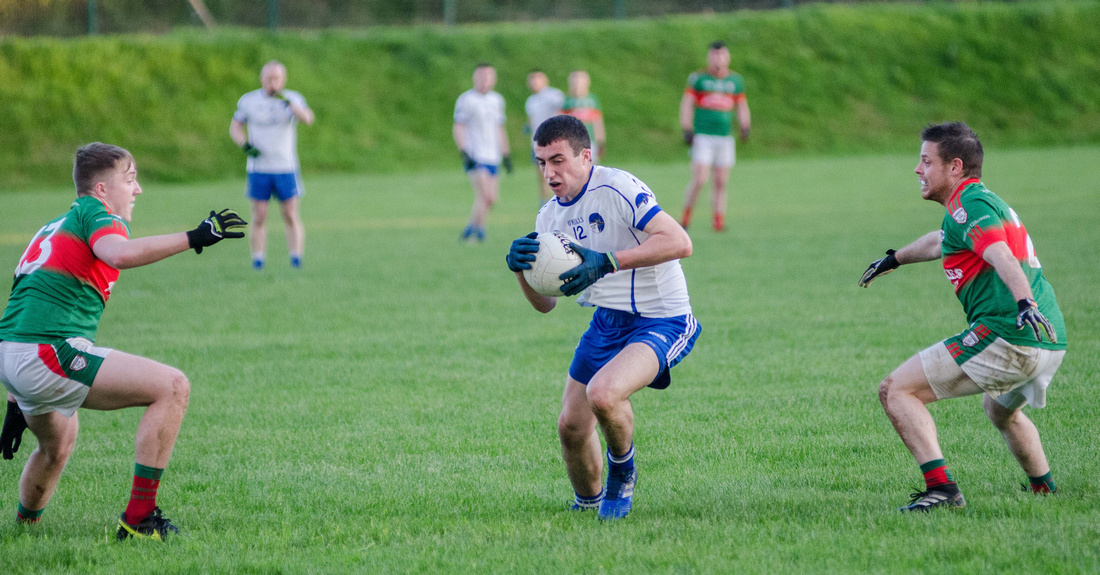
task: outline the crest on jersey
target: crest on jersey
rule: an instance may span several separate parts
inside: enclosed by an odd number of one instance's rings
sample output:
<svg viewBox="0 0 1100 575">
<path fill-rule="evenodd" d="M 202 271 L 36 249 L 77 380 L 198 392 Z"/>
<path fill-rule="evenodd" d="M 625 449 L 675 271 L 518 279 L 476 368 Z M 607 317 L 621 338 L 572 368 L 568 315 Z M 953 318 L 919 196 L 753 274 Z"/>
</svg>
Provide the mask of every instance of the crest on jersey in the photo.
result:
<svg viewBox="0 0 1100 575">
<path fill-rule="evenodd" d="M 635 201 L 636 207 L 640 208 L 648 203 L 652 197 L 650 193 L 643 192 L 636 195 Z"/>
<path fill-rule="evenodd" d="M 967 222 L 968 215 L 964 208 L 960 206 L 952 214 L 952 219 L 959 224 L 963 224 Z"/>
<path fill-rule="evenodd" d="M 87 362 L 85 358 L 81 355 L 77 355 L 73 360 L 70 365 L 70 371 L 80 371 L 87 367 Z"/>
<path fill-rule="evenodd" d="M 602 216 L 598 213 L 591 213 L 588 220 L 591 227 L 595 233 L 599 233 L 603 231 L 605 227 L 605 222 Z"/>
<path fill-rule="evenodd" d="M 979 342 L 979 338 L 977 334 L 971 331 L 963 338 L 961 342 L 963 346 L 967 347 L 971 347 L 975 345 Z"/>
</svg>

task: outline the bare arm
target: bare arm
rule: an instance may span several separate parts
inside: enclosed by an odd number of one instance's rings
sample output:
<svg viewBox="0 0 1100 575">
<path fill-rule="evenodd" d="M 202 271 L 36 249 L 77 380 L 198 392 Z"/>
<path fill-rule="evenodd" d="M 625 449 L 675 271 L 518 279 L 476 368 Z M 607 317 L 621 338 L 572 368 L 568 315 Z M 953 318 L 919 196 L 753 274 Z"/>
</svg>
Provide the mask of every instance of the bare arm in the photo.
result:
<svg viewBox="0 0 1100 575">
<path fill-rule="evenodd" d="M 230 137 L 239 148 L 247 142 L 247 136 L 244 123 L 241 122 L 234 119 L 231 123 L 229 130 Z"/>
<path fill-rule="evenodd" d="M 682 130 L 689 131 L 693 129 L 694 113 L 694 98 L 689 94 L 685 93 L 681 99 L 679 111 L 679 120 Z"/>
<path fill-rule="evenodd" d="M 315 117 L 314 112 L 308 107 L 300 105 L 293 101 L 288 99 L 289 109 L 300 122 L 310 126 L 314 123 Z"/>
<path fill-rule="evenodd" d="M 895 257 L 900 265 L 938 260 L 942 258 L 942 250 L 939 230 L 935 230 L 924 235 L 902 248 L 896 251 Z"/>
<path fill-rule="evenodd" d="M 1008 244 L 1002 241 L 993 244 L 987 247 L 982 256 L 985 261 L 994 267 L 998 275 L 1007 286 L 1016 301 L 1024 299 L 1033 299 L 1033 293 L 1029 282 L 1021 267 L 1019 260 L 1014 256 Z"/>
<path fill-rule="evenodd" d="M 689 257 L 692 253 L 692 243 L 690 237 L 674 218 L 662 211 L 646 224 L 644 231 L 650 236 L 636 247 L 613 253 L 618 261 L 620 270 L 647 267 L 673 260 Z"/>
<path fill-rule="evenodd" d="M 740 129 L 740 137 L 742 141 L 746 141 L 751 130 L 751 116 L 748 104 L 747 103 L 747 99 L 743 98 L 737 103 L 737 118 Z"/>
<path fill-rule="evenodd" d="M 127 269 L 147 265 L 186 251 L 190 248 L 187 234 L 183 232 L 178 233 L 130 239 L 114 234 L 105 236 L 98 240 L 92 248 L 96 257 L 116 269 Z"/>
<path fill-rule="evenodd" d="M 522 272 L 514 272 L 525 297 L 534 308 L 541 313 L 548 313 L 556 306 L 557 298 L 543 295 L 533 290 L 526 281 Z"/>
<path fill-rule="evenodd" d="M 600 154 L 603 155 L 606 148 L 606 136 L 603 118 L 602 119 L 602 114 L 596 118 L 594 122 L 594 134 L 597 144 L 600 149 Z"/>
<path fill-rule="evenodd" d="M 510 145 L 508 135 L 504 125 L 502 124 L 498 126 L 499 137 L 500 139 L 500 150 L 502 155 L 506 156 L 510 155 Z"/>
<path fill-rule="evenodd" d="M 456 122 L 454 123 L 452 132 L 454 141 L 459 151 L 466 151 L 465 125 Z"/>
</svg>

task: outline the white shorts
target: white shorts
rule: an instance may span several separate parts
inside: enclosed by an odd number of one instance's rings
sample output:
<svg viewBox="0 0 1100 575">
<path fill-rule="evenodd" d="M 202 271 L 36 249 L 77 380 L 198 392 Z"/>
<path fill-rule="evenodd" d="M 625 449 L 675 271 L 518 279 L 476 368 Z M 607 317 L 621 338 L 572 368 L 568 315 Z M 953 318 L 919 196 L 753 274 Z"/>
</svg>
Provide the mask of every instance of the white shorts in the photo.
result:
<svg viewBox="0 0 1100 575">
<path fill-rule="evenodd" d="M 732 167 L 735 162 L 735 145 L 733 136 L 717 136 L 702 134 L 695 134 L 691 151 L 692 163 L 722 168 Z"/>
<path fill-rule="evenodd" d="M 986 393 L 1007 409 L 1016 410 L 1028 404 L 1036 408 L 1043 408 L 1046 402 L 1045 393 L 1064 357 L 1066 351 L 1014 345 L 998 337 L 992 344 L 959 366 L 943 342 L 932 345 L 919 354 L 925 374 L 937 398 L 941 399 Z"/>
<path fill-rule="evenodd" d="M 70 418 L 83 403 L 102 361 L 113 350 L 94 346 L 86 338 L 70 338 L 62 343 L 47 344 L 0 341 L 0 382 L 15 397 L 20 408 L 26 415 L 40 415 L 52 411 L 56 411 Z"/>
</svg>

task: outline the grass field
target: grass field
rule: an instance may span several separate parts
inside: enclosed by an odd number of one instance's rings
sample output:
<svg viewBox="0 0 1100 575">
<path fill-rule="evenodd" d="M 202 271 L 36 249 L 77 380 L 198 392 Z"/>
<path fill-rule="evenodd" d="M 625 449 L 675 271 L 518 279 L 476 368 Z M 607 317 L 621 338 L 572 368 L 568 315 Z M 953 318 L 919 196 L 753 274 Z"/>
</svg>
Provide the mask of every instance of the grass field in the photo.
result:
<svg viewBox="0 0 1100 575">
<path fill-rule="evenodd" d="M 272 226 L 269 270 L 252 272 L 244 240 L 123 273 L 102 321 L 98 344 L 148 356 L 183 369 L 193 382 L 190 410 L 160 491 L 159 504 L 188 533 L 163 545 L 107 542 L 128 495 L 134 432 L 140 411 L 82 412 L 78 446 L 40 525 L 28 528 L 14 525 L 17 479 L 34 441 L 29 434 L 15 460 L 0 463 L 0 573 L 666 572 L 1095 572 L 1100 569 L 1100 460 L 1096 432 L 1100 359 L 1099 188 L 1094 167 L 1098 147 L 1031 151 L 990 151 L 984 180 L 1022 216 L 1065 312 L 1071 347 L 1044 409 L 1029 411 L 1041 431 L 1062 494 L 1040 500 L 1017 490 L 1024 478 L 974 397 L 932 405 L 945 453 L 970 505 L 963 511 L 906 517 L 894 511 L 922 478 L 876 401 L 876 385 L 887 372 L 923 347 L 965 328 L 965 319 L 937 262 L 906 268 L 861 291 L 855 283 L 870 261 L 939 225 L 943 208 L 920 200 L 911 156 L 754 160 L 735 168 L 729 233 L 711 233 L 705 208 L 693 233 L 695 254 L 684 263 L 696 315 L 705 330 L 668 390 L 635 395 L 640 479 L 633 513 L 610 526 L 565 509 L 572 493 L 560 461 L 555 425 L 566 365 L 590 312 L 570 303 L 544 317 L 528 307 L 503 261 L 510 240 L 533 229 L 534 171 L 504 179 L 503 200 L 492 215 L 486 245 L 458 244 L 471 193 L 457 169 L 406 176 L 309 177 L 303 211 L 309 237 L 305 270 L 288 269 L 279 223 Z M 240 180 L 209 185 L 147 186 L 135 209 L 133 233 L 144 235 L 189 229 L 212 207 L 246 208 Z M 0 269 L 11 270 L 32 233 L 68 206 L 70 189 L 4 194 L 4 226 L 0 231 Z M 670 212 L 677 215 L 688 166 L 622 165 L 647 182 Z"/>
</svg>

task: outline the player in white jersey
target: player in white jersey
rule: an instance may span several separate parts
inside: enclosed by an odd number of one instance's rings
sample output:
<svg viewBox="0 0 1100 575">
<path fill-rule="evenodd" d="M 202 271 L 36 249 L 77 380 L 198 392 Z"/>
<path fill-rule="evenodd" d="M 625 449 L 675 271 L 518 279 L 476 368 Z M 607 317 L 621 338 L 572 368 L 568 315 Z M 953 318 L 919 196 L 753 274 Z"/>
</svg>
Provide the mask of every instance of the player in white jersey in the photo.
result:
<svg viewBox="0 0 1100 575">
<path fill-rule="evenodd" d="M 297 123 L 302 122 L 311 126 L 315 117 L 302 95 L 294 91 L 285 89 L 287 75 L 285 66 L 277 61 L 269 61 L 262 69 L 260 77 L 262 88 L 241 96 L 230 126 L 230 138 L 247 153 L 247 196 L 251 202 L 252 229 L 249 236 L 253 267 L 258 270 L 263 268 L 266 249 L 266 221 L 269 201 L 273 193 L 279 199 L 285 226 L 286 239 L 291 265 L 296 268 L 300 267 L 304 246 L 304 230 L 299 213 L 299 199 L 303 191 L 301 183 L 297 150 Z"/>
<path fill-rule="evenodd" d="M 513 168 L 509 150 L 509 143 L 505 127 L 505 105 L 503 97 L 493 90 L 497 79 L 495 70 L 490 64 L 482 63 L 475 68 L 473 75 L 474 88 L 465 92 L 457 99 L 454 113 L 453 138 L 460 152 L 464 168 L 472 185 L 475 196 L 469 219 L 461 237 L 463 241 L 474 239 L 480 242 L 485 240 L 485 220 L 488 212 L 498 198 L 499 192 L 498 170 L 502 166 L 510 174 Z"/>
<path fill-rule="evenodd" d="M 527 85 L 532 94 L 525 102 L 525 109 L 528 120 L 524 132 L 532 137 L 532 163 L 535 167 L 538 177 L 540 206 L 549 201 L 553 194 L 542 175 L 534 156 L 534 149 L 533 134 L 540 124 L 551 117 L 561 114 L 565 94 L 560 90 L 549 85 L 548 77 L 542 70 L 532 69 L 527 76 Z"/>
<path fill-rule="evenodd" d="M 563 274 L 565 295 L 582 294 L 577 303 L 596 307 L 589 329 L 582 336 L 569 369 L 558 426 L 564 462 L 575 493 L 574 510 L 598 508 L 599 520 L 618 519 L 629 513 L 638 472 L 634 462 L 632 394 L 648 386 L 661 390 L 670 384 L 670 369 L 690 352 L 701 330 L 691 312 L 686 283 L 679 260 L 692 254 L 691 239 L 676 220 L 663 211 L 646 185 L 625 171 L 593 165 L 588 131 L 579 119 L 561 114 L 543 122 L 535 132 L 536 160 L 556 197 L 541 209 L 536 220 L 536 231 L 514 241 L 506 259 L 510 270 L 514 271 L 524 295 L 535 309 L 546 314 L 554 308 L 558 299 L 536 293 L 526 282 L 521 271 L 529 268 L 538 250 L 537 233 L 559 230 L 574 240 L 573 248 L 583 259 L 583 263 Z M 597 423 L 606 439 L 609 467 L 606 489 L 602 481 L 602 458 Z"/>
</svg>

